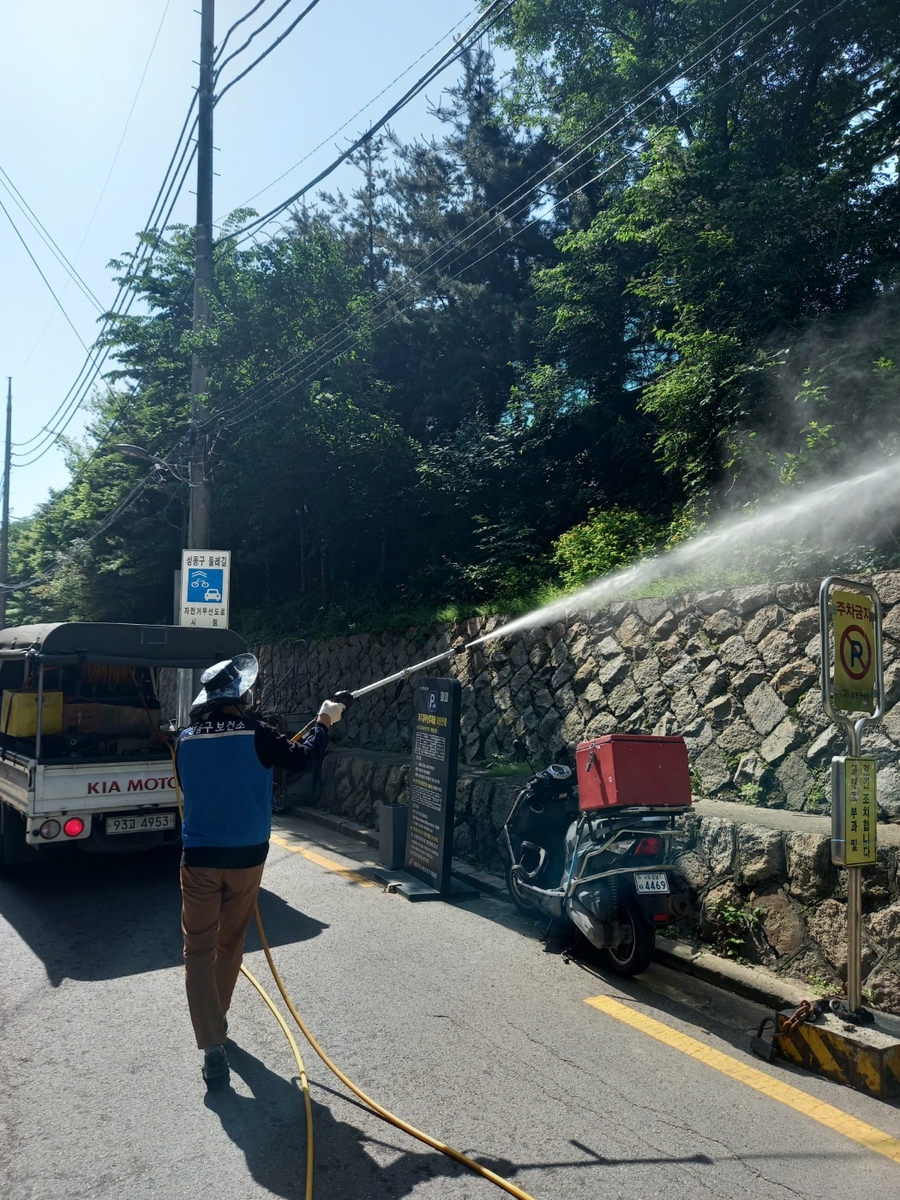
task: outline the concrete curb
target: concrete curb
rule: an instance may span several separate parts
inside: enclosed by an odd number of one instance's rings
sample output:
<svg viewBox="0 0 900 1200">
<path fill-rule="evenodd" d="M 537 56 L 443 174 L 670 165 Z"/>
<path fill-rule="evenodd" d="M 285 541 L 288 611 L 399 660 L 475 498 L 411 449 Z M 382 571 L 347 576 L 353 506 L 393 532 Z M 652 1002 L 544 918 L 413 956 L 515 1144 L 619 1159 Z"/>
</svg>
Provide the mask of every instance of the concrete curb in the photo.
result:
<svg viewBox="0 0 900 1200">
<path fill-rule="evenodd" d="M 802 1000 L 812 997 L 797 981 L 789 981 L 762 967 L 743 965 L 721 957 L 690 942 L 657 936 L 654 958 L 658 964 L 690 975 L 763 1006 L 774 1009 L 796 1008 Z M 380 845 L 378 832 L 337 815 L 320 810 L 298 806 L 284 811 L 329 829 L 376 848 Z M 451 873 L 480 892 L 508 901 L 505 881 L 501 877 L 454 860 Z"/>
</svg>

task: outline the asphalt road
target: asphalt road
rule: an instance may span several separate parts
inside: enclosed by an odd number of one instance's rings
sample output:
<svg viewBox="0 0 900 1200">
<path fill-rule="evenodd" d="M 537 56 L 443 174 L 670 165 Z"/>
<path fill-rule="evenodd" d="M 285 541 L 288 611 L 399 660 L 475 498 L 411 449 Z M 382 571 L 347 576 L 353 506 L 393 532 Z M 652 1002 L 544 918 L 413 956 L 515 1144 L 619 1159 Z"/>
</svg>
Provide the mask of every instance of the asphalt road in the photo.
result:
<svg viewBox="0 0 900 1200">
<path fill-rule="evenodd" d="M 329 1053 L 358 1084 L 399 1115 L 481 1161 L 539 1200 L 665 1197 L 669 1200 L 868 1197 L 900 1195 L 900 1108 L 747 1054 L 747 1041 L 763 1011 L 707 985 L 657 966 L 628 984 L 544 950 L 537 928 L 500 900 L 484 898 L 458 905 L 411 903 L 353 875 L 370 850 L 317 827 L 281 818 L 266 872 L 260 908 L 276 959 L 296 1003 Z M 183 999 L 176 855 L 165 854 L 61 863 L 0 880 L 0 1194 L 7 1200 L 146 1200 L 251 1200 L 271 1196 L 302 1200 L 305 1159 L 303 1111 L 293 1058 L 278 1025 L 248 983 L 240 979 L 230 1018 L 232 1087 L 206 1093 Z M 314 1098 L 317 1200 L 478 1200 L 505 1194 L 360 1108 L 303 1043 Z M 796 1090 L 793 1107 L 742 1078 L 750 1068 Z M 245 962 L 265 986 L 272 984 L 253 930 Z M 888 1157 L 865 1146 L 867 1126 L 888 1135 Z M 843 1118 L 850 1136 L 831 1127 Z"/>
</svg>

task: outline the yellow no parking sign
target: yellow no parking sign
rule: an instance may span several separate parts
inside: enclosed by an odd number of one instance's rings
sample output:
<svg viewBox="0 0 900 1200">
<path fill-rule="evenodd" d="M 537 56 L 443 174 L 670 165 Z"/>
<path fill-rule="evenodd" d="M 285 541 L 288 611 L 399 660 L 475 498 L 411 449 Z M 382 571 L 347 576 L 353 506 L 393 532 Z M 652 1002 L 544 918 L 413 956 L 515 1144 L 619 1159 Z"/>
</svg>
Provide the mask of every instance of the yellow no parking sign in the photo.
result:
<svg viewBox="0 0 900 1200">
<path fill-rule="evenodd" d="M 834 648 L 834 682 L 832 700 L 834 709 L 845 712 L 859 712 L 872 714 L 875 708 L 876 644 L 873 599 L 863 593 L 834 590 L 831 595 Z"/>
</svg>

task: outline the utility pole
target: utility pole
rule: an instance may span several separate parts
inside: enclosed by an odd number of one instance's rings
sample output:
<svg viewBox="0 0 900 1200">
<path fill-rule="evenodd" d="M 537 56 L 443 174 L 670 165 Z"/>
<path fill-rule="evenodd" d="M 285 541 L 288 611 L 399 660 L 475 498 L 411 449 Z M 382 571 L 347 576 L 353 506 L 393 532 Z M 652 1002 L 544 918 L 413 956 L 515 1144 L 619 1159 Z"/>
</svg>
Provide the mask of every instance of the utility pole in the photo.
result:
<svg viewBox="0 0 900 1200">
<path fill-rule="evenodd" d="M 7 623 L 6 619 L 8 572 L 9 516 L 11 453 L 12 397 L 11 377 L 8 378 L 5 449 L 2 500 L 2 521 L 0 521 L 0 586 L 0 628 L 5 628 Z"/>
<path fill-rule="evenodd" d="M 198 140 L 197 201 L 195 239 L 195 271 L 193 301 L 193 333 L 198 335 L 210 322 L 208 298 L 213 286 L 213 117 L 214 93 L 214 0 L 202 0 L 199 91 L 198 96 Z M 205 416 L 204 407 L 208 386 L 207 370 L 195 353 L 192 366 L 191 407 L 191 453 L 188 548 L 206 549 L 210 544 L 210 492 L 208 476 L 207 436 L 199 431 Z"/>
</svg>

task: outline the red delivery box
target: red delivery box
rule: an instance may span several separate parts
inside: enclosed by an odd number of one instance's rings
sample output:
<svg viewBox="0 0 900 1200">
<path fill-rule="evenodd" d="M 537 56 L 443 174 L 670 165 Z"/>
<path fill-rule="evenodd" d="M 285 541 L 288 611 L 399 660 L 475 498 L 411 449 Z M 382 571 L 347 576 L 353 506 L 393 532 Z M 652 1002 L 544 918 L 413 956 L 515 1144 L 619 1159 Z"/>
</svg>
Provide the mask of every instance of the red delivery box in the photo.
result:
<svg viewBox="0 0 900 1200">
<path fill-rule="evenodd" d="M 613 734 L 579 744 L 576 749 L 576 769 L 580 810 L 591 810 L 620 806 L 670 806 L 685 807 L 691 805 L 691 789 L 686 744 L 682 736 L 664 736 Z"/>
</svg>

